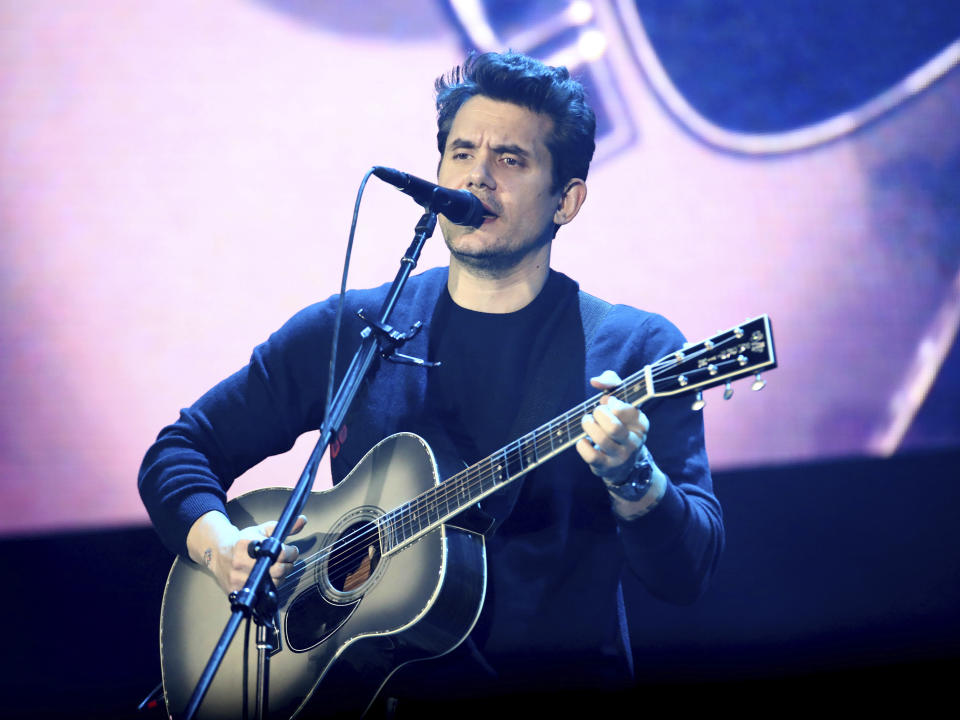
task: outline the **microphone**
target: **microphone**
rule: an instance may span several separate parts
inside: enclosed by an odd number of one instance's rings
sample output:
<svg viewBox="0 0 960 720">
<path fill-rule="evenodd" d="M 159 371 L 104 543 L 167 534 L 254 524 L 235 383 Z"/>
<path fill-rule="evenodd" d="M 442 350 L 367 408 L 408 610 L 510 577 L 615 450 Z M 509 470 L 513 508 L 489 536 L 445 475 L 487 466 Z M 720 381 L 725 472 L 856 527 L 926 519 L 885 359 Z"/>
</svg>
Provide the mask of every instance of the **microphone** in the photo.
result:
<svg viewBox="0 0 960 720">
<path fill-rule="evenodd" d="M 478 198 L 466 190 L 454 190 L 446 188 L 397 170 L 380 166 L 375 166 L 372 173 L 380 179 L 395 186 L 429 211 L 442 214 L 450 221 L 456 224 L 474 227 L 480 227 L 483 223 L 487 212 Z"/>
</svg>

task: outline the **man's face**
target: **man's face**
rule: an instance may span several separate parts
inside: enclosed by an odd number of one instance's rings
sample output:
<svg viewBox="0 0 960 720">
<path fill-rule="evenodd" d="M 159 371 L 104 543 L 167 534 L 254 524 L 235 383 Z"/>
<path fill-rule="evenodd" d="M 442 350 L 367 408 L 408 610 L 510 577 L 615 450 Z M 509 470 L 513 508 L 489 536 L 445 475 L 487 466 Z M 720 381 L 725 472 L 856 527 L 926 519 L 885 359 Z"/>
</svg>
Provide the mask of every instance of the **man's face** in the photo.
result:
<svg viewBox="0 0 960 720">
<path fill-rule="evenodd" d="M 552 119 L 514 104 L 495 100 L 482 96 L 474 96 L 463 104 L 452 123 L 438 172 L 438 183 L 445 187 L 468 190 L 482 201 L 489 213 L 481 228 L 459 227 L 440 215 L 440 223 L 448 248 L 457 259 L 474 268 L 496 271 L 512 267 L 530 253 L 552 240 L 554 218 L 562 193 L 552 191 L 552 159 L 544 141 L 552 129 Z"/>
</svg>

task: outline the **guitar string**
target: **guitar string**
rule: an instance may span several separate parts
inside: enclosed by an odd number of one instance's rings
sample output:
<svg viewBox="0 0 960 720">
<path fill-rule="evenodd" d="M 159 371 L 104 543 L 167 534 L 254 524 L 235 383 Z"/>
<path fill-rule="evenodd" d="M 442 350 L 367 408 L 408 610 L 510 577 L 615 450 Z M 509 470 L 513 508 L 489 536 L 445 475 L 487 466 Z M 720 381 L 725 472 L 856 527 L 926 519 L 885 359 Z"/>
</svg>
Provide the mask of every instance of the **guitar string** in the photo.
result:
<svg viewBox="0 0 960 720">
<path fill-rule="evenodd" d="M 552 431 L 558 424 L 567 426 L 563 431 L 568 437 L 561 445 L 575 444 L 584 433 L 577 433 L 577 437 L 570 437 L 570 429 L 584 407 L 596 406 L 605 393 L 601 393 L 579 406 L 498 451 L 489 457 L 401 506 L 354 532 L 353 536 L 342 536 L 332 545 L 303 560 L 301 567 L 286 576 L 294 584 L 299 582 L 299 577 L 311 566 L 327 558 L 320 557 L 327 550 L 331 560 L 327 569 L 331 575 L 345 564 L 350 568 L 356 567 L 357 560 L 367 555 L 383 521 L 400 528 L 413 525 L 413 520 L 403 520 L 397 523 L 389 516 L 402 517 L 403 513 L 414 516 L 422 515 L 423 509 L 437 508 L 442 500 L 446 505 L 448 513 L 440 513 L 437 518 L 449 513 L 449 501 L 452 496 L 472 492 L 478 481 L 482 492 L 484 481 L 490 479 L 489 468 L 496 456 L 501 455 L 508 464 L 512 458 L 520 463 L 524 445 L 533 447 L 536 461 L 544 448 L 548 454 L 555 451 Z M 616 396 L 619 391 L 625 390 L 643 373 L 636 373 L 609 394 Z M 338 545 L 347 549 L 339 558 L 335 554 Z M 548 445 L 544 443 L 543 435 L 549 426 L 550 431 Z M 423 524 L 418 517 L 416 533 L 423 530 Z M 284 582 L 283 588 L 287 589 L 291 583 Z M 670 360 L 669 356 L 656 364 Z M 658 375 L 661 379 L 664 374 L 661 370 Z M 689 360 L 692 355 L 687 355 L 684 360 Z M 751 370 L 744 370 L 743 374 L 748 374 Z M 428 521 L 427 525 L 432 525 L 435 521 Z M 511 481 L 516 476 L 508 476 Z"/>
<path fill-rule="evenodd" d="M 579 418 L 583 410 L 596 406 L 605 393 L 600 393 L 583 404 L 508 445 L 473 466 L 450 478 L 441 485 L 423 494 L 421 504 L 430 507 L 445 503 L 449 513 L 449 502 L 455 496 L 461 496 L 475 485 L 471 480 L 479 477 L 481 484 L 486 480 L 502 477 L 502 472 L 491 472 L 491 468 L 507 468 L 526 459 L 527 464 L 539 461 L 540 456 L 558 451 L 554 439 L 556 435 L 566 435 L 559 445 L 565 447 L 575 442 L 584 434 L 580 431 L 575 438 L 571 433 L 572 427 L 579 427 Z M 611 393 L 615 395 L 622 390 L 630 396 L 629 389 L 643 374 L 637 373 L 629 378 Z M 413 514 L 417 514 L 415 505 L 409 503 L 398 508 L 397 512 L 414 510 Z M 675 365 L 669 356 L 656 364 Z M 382 519 L 390 520 L 391 513 L 387 513 Z M 658 377 L 663 378 L 662 369 L 658 368 Z"/>
<path fill-rule="evenodd" d="M 288 589 L 291 584 L 298 584 L 301 576 L 312 566 L 329 558 L 328 575 L 344 568 L 354 568 L 368 553 L 378 534 L 384 521 L 395 531 L 412 529 L 415 518 L 417 523 L 415 534 L 424 529 L 421 519 L 424 510 L 435 509 L 443 502 L 448 510 L 437 517 L 449 513 L 449 501 L 454 497 L 468 495 L 479 487 L 481 493 L 486 490 L 483 484 L 491 479 L 490 468 L 501 455 L 503 460 L 497 467 L 519 464 L 521 473 L 524 469 L 524 447 L 533 451 L 533 462 L 537 464 L 545 449 L 547 455 L 555 451 L 554 434 L 564 433 L 568 438 L 560 443 L 561 447 L 575 444 L 585 434 L 581 431 L 574 436 L 570 435 L 572 427 L 579 426 L 579 418 L 599 405 L 603 395 L 624 396 L 619 399 L 629 402 L 630 387 L 645 379 L 642 370 L 630 376 L 618 386 L 605 393 L 599 393 L 570 410 L 500 449 L 484 459 L 370 523 L 365 524 L 351 534 L 340 537 L 330 545 L 297 562 L 300 566 L 287 575 L 279 589 Z M 676 354 L 665 356 L 651 366 L 651 377 L 657 380 L 678 379 L 682 373 L 677 373 L 670 377 L 667 373 L 711 351 L 723 348 L 716 345 L 711 348 L 702 347 L 698 352 L 683 351 L 682 359 L 677 359 Z M 517 477 L 518 473 L 507 477 L 504 486 Z M 720 365 L 733 364 L 736 360 L 721 361 Z M 531 464 L 530 456 L 526 453 L 526 463 Z M 344 548 L 343 554 L 337 555 L 338 548 Z M 752 370 L 745 370 L 740 374 L 749 374 Z M 405 512 L 408 518 L 400 520 Z M 427 526 L 435 522 L 428 519 Z M 502 471 L 496 474 L 502 478 Z"/>
<path fill-rule="evenodd" d="M 416 520 L 418 532 L 423 529 L 419 519 L 425 508 L 436 507 L 442 502 L 449 507 L 450 497 L 468 495 L 479 486 L 482 492 L 485 480 L 489 477 L 493 457 L 504 455 L 503 462 L 509 464 L 511 459 L 519 460 L 520 450 L 516 441 L 467 469 L 451 477 L 446 481 L 382 516 L 377 521 L 386 520 L 391 527 L 402 531 L 411 529 Z M 326 550 L 329 555 L 328 571 L 331 575 L 345 564 L 352 568 L 357 559 L 362 559 L 379 530 L 371 522 L 352 534 L 341 537 L 331 545 L 304 559 L 303 567 L 292 571 L 285 580 L 298 581 L 300 576 L 313 565 L 326 559 L 323 555 Z M 346 546 L 346 551 L 337 557 L 337 545 Z"/>
<path fill-rule="evenodd" d="M 448 504 L 451 497 L 470 492 L 478 486 L 483 489 L 484 480 L 489 477 L 490 467 L 498 456 L 503 456 L 503 463 L 509 465 L 512 460 L 519 460 L 523 443 L 521 438 L 496 452 L 417 497 L 382 516 L 378 520 L 389 518 L 388 523 L 396 518 L 400 522 L 390 522 L 394 528 L 412 527 L 415 517 L 422 515 L 423 508 L 436 507 L 442 502 Z M 286 579 L 295 581 L 311 566 L 326 559 L 322 556 L 325 551 L 329 552 L 330 560 L 327 571 L 332 573 L 338 564 L 351 563 L 368 552 L 367 548 L 377 530 L 372 522 L 350 535 L 345 535 L 331 545 L 304 559 L 304 566 L 289 573 Z M 546 425 L 571 425 L 568 416 L 580 417 L 579 406 L 552 421 Z M 580 406 L 598 405 L 603 392 Z M 335 555 L 338 544 L 347 547 L 345 554 L 339 557 Z M 418 520 L 418 531 L 423 529 Z M 406 513 L 407 519 L 400 520 Z"/>
<path fill-rule="evenodd" d="M 485 481 L 490 480 L 489 471 L 494 456 L 475 465 L 472 473 L 462 473 L 460 477 L 455 476 L 442 485 L 433 488 L 418 499 L 382 516 L 376 521 L 355 532 L 353 537 L 348 535 L 341 538 L 333 545 L 300 562 L 302 566 L 288 576 L 292 583 L 284 584 L 284 589 L 299 581 L 299 577 L 310 567 L 323 559 L 323 552 L 328 551 L 331 558 L 329 573 L 334 574 L 347 562 L 349 568 L 357 568 L 357 560 L 368 554 L 382 523 L 409 530 L 414 522 L 407 520 L 396 521 L 406 513 L 413 516 L 422 515 L 424 507 L 436 511 L 440 501 L 446 503 L 446 513 L 437 514 L 436 519 L 428 522 L 427 526 L 436 522 L 445 514 L 449 514 L 450 489 L 456 495 L 462 496 L 465 492 L 469 493 L 476 484 L 475 480 L 479 479 L 481 490 L 488 489 L 483 487 Z M 524 445 L 546 449 L 548 453 L 558 450 L 551 436 L 549 446 L 545 445 L 542 438 L 535 435 L 525 441 L 518 441 L 501 453 L 508 461 L 511 454 L 516 460 Z M 575 437 L 570 436 L 570 417 L 564 421 L 568 427 L 563 431 L 567 436 L 566 445 L 575 443 L 584 433 L 577 433 Z M 336 551 L 338 545 L 347 549 L 337 557 Z M 418 518 L 416 532 L 424 529 L 422 522 Z M 548 425 L 558 426 L 559 418 Z M 544 428 L 540 428 L 538 434 L 542 436 Z M 436 496 L 431 500 L 430 495 Z"/>
<path fill-rule="evenodd" d="M 572 445 L 586 434 L 580 431 L 576 437 L 570 437 L 571 428 L 584 411 L 596 406 L 605 394 L 617 395 L 620 391 L 626 391 L 643 376 L 643 370 L 630 376 L 619 386 L 606 393 L 600 393 L 571 410 L 501 449 L 478 463 L 372 522 L 365 525 L 350 535 L 343 536 L 329 546 L 301 561 L 302 565 L 289 574 L 281 587 L 285 590 L 292 584 L 297 584 L 301 575 L 310 567 L 327 558 L 321 556 L 326 552 L 329 556 L 328 573 L 333 574 L 346 564 L 350 568 L 356 567 L 357 560 L 369 554 L 369 548 L 379 534 L 380 524 L 385 520 L 396 528 L 413 527 L 413 519 L 392 522 L 394 515 L 398 520 L 404 513 L 417 518 L 417 533 L 424 529 L 420 517 L 424 509 L 437 508 L 442 500 L 446 505 L 447 513 L 439 513 L 438 518 L 448 513 L 450 497 L 471 492 L 479 484 L 482 493 L 484 481 L 490 479 L 489 467 L 500 454 L 507 465 L 513 460 L 522 464 L 524 446 L 532 447 L 535 463 L 544 449 L 549 453 L 554 452 L 553 432 L 558 425 L 567 426 L 562 430 L 568 437 L 561 445 Z M 666 356 L 651 366 L 651 376 L 656 369 L 657 379 L 662 379 L 666 371 L 674 369 L 680 362 L 673 362 L 674 356 Z M 685 363 L 714 348 L 705 348 L 698 353 L 687 354 L 682 358 Z M 346 548 L 340 557 L 335 554 L 338 546 Z M 505 485 L 517 476 L 510 476 Z M 746 370 L 741 374 L 747 374 L 752 371 Z M 427 526 L 437 521 L 428 521 Z M 544 435 L 550 438 L 544 442 Z"/>
</svg>

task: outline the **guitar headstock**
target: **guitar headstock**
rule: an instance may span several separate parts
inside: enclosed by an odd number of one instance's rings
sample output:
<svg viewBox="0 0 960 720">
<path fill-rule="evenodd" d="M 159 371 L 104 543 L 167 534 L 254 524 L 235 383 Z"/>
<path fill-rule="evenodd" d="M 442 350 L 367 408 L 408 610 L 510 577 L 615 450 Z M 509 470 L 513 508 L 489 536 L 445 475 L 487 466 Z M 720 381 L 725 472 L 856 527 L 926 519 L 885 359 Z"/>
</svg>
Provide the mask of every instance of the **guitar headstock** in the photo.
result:
<svg viewBox="0 0 960 720">
<path fill-rule="evenodd" d="M 693 408 L 698 409 L 703 406 L 698 393 L 704 389 L 722 384 L 728 385 L 724 396 L 729 398 L 733 391 L 729 385 L 735 379 L 754 374 L 756 378 L 752 387 L 758 391 L 765 383 L 760 377 L 760 371 L 774 368 L 777 366 L 770 320 L 767 315 L 761 315 L 698 343 L 686 345 L 681 349 L 662 358 L 650 367 L 653 396 L 666 396 L 697 392 L 699 397 Z"/>
</svg>

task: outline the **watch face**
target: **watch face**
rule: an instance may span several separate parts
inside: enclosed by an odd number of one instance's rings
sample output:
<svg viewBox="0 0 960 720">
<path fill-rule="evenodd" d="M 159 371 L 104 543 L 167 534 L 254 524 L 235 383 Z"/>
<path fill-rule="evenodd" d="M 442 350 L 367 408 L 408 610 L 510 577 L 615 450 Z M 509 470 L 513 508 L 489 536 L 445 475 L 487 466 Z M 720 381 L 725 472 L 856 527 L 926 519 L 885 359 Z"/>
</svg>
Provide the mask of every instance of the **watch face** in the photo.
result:
<svg viewBox="0 0 960 720">
<path fill-rule="evenodd" d="M 637 462 L 634 472 L 630 476 L 635 484 L 638 483 L 648 484 L 652 475 L 652 466 L 646 457 L 643 457 L 643 459 Z"/>
</svg>

